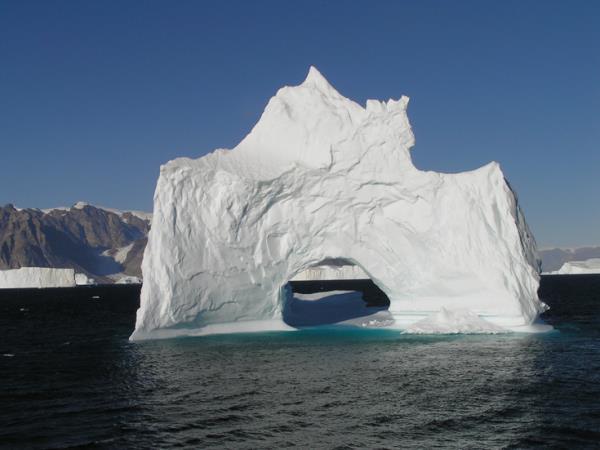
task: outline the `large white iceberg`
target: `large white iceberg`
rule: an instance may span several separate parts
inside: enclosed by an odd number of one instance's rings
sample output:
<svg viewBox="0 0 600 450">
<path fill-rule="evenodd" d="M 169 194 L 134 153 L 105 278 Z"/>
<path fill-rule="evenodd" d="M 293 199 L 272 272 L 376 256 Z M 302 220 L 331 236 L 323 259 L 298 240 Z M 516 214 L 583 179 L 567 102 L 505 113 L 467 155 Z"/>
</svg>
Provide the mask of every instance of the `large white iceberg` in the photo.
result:
<svg viewBox="0 0 600 450">
<path fill-rule="evenodd" d="M 533 323 L 546 306 L 538 300 L 539 266 L 535 244 L 513 193 L 496 162 L 470 172 L 449 174 L 418 170 L 411 161 L 410 149 L 415 142 L 406 113 L 408 97 L 383 102 L 369 99 L 364 107 L 340 95 L 313 67 L 300 86 L 282 88 L 270 101 L 256 126 L 234 150 L 219 149 L 199 159 L 178 158 L 162 166 L 155 193 L 153 221 L 142 266 L 144 281 L 133 339 L 142 339 L 224 332 L 290 328 L 282 321 L 282 310 L 291 297 L 287 282 L 306 270 L 329 260 L 346 261 L 368 275 L 388 296 L 395 327 L 405 328 L 440 311 L 461 311 L 461 317 L 471 314 L 504 329 L 522 329 Z"/>
<path fill-rule="evenodd" d="M 0 270 L 0 289 L 17 288 L 40 288 L 63 287 L 71 287 L 75 286 L 75 273 L 73 269 L 46 268 L 42 267 L 23 267 L 18 269 Z"/>
<path fill-rule="evenodd" d="M 564 263 L 558 271 L 551 272 L 550 274 L 600 274 L 600 258 L 592 258 L 587 260 L 581 261 L 569 261 Z"/>
</svg>

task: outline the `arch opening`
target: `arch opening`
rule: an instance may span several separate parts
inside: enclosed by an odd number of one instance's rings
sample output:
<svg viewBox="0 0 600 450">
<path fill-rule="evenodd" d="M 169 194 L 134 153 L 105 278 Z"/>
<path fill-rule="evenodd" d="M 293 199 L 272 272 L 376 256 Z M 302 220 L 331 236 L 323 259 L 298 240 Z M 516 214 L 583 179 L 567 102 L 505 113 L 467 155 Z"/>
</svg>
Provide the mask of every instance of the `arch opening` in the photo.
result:
<svg viewBox="0 0 600 450">
<path fill-rule="evenodd" d="M 286 284 L 284 288 L 283 320 L 286 324 L 297 328 L 321 326 L 382 327 L 391 325 L 394 321 L 389 309 L 390 300 L 383 290 L 379 288 L 362 267 L 354 261 L 346 258 L 326 258 L 294 275 Z"/>
</svg>

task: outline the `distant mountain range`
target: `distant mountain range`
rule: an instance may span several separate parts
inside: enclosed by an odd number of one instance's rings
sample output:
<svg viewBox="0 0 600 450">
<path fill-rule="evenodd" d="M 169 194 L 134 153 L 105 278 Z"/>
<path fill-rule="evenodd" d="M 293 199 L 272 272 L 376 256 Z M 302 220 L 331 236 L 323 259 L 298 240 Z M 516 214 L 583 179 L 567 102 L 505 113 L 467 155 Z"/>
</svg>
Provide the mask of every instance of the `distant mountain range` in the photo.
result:
<svg viewBox="0 0 600 450">
<path fill-rule="evenodd" d="M 571 248 L 556 248 L 540 250 L 538 252 L 542 260 L 542 268 L 543 272 L 547 272 L 559 270 L 565 262 L 572 261 L 584 261 L 593 258 L 600 258 L 600 246 L 587 246 L 589 247 Z"/>
<path fill-rule="evenodd" d="M 141 263 L 151 220 L 151 214 L 134 211 L 122 211 L 90 205 L 81 201 L 71 207 L 63 207 L 44 210 L 36 209 L 19 209 L 10 204 L 0 208 L 0 270 L 24 267 L 39 267 L 72 268 L 77 272 L 84 273 L 101 283 L 110 283 L 126 275 L 141 277 Z"/>
</svg>

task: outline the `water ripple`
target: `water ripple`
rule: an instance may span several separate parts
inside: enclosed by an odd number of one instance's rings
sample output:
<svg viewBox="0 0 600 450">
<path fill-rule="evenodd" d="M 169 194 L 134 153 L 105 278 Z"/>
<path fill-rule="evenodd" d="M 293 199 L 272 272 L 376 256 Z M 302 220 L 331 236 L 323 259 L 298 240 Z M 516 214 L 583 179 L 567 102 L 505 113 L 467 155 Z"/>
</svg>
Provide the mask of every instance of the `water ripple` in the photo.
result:
<svg viewBox="0 0 600 450">
<path fill-rule="evenodd" d="M 205 337 L 133 344 L 126 340 L 133 327 L 136 307 L 135 291 L 127 298 L 100 291 L 103 302 L 83 302 L 76 298 L 46 301 L 42 298 L 0 299 L 0 322 L 2 353 L 16 356 L 0 358 L 0 446 L 36 448 L 340 448 L 591 448 L 600 441 L 600 277 L 579 277 L 579 281 L 544 278 L 540 295 L 552 307 L 546 317 L 560 332 L 543 335 L 479 336 L 406 336 L 384 330 L 307 330 L 295 333 Z"/>
</svg>

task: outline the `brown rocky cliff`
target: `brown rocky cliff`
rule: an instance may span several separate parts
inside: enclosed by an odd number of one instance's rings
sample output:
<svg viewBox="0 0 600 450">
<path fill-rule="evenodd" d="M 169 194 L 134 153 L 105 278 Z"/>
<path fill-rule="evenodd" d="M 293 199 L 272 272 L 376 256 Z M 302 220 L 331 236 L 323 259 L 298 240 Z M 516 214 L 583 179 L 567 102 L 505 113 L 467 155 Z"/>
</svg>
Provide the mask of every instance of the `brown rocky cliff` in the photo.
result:
<svg viewBox="0 0 600 450">
<path fill-rule="evenodd" d="M 71 268 L 103 281 L 108 281 L 107 275 L 123 272 L 129 275 L 141 276 L 141 257 L 150 225 L 149 221 L 141 219 L 130 213 L 119 214 L 89 205 L 74 207 L 68 210 L 56 209 L 46 212 L 36 209 L 25 209 L 19 210 L 10 205 L 0 208 L 0 269 L 7 269 L 23 267 L 46 267 Z M 107 255 L 131 244 L 132 248 L 122 265 Z"/>
</svg>

